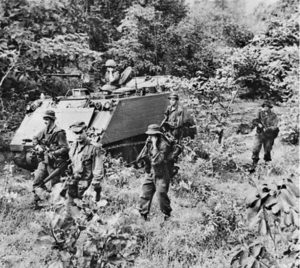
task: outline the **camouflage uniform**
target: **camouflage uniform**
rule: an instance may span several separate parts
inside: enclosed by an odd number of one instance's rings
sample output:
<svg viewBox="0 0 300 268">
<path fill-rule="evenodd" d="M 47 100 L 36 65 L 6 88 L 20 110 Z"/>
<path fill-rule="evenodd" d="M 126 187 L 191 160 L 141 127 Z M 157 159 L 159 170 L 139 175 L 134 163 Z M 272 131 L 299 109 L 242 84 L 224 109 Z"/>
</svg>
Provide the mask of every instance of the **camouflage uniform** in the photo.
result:
<svg viewBox="0 0 300 268">
<path fill-rule="evenodd" d="M 153 145 L 149 146 L 147 153 L 147 156 L 151 165 L 150 171 L 148 176 L 146 177 L 142 187 L 142 194 L 140 198 L 139 208 L 140 214 L 146 218 L 150 211 L 151 204 L 155 191 L 157 192 L 158 201 L 159 203 L 160 209 L 168 218 L 172 210 L 170 204 L 170 200 L 168 194 L 170 179 L 168 167 L 168 163 L 167 159 L 170 149 L 169 143 L 165 140 L 162 133 L 158 137 L 157 147 L 157 151 L 153 149 Z M 155 126 L 159 129 L 158 125 Z M 152 124 L 148 127 L 153 126 Z"/>
<path fill-rule="evenodd" d="M 87 138 L 83 143 L 76 142 L 72 145 L 70 149 L 69 156 L 71 160 L 72 166 L 73 176 L 69 186 L 69 196 L 73 198 L 82 198 L 85 191 L 89 188 L 91 184 L 96 192 L 100 195 L 101 189 L 101 182 L 104 176 L 104 155 L 101 148 L 97 147 L 91 143 Z"/>
<path fill-rule="evenodd" d="M 259 160 L 259 154 L 262 147 L 263 145 L 264 149 L 264 160 L 267 161 L 271 161 L 271 152 L 274 142 L 274 140 L 277 136 L 279 130 L 277 126 L 278 124 L 278 118 L 276 114 L 270 110 L 268 111 L 260 111 L 258 114 L 257 119 L 253 120 L 258 124 L 259 123 L 263 125 L 263 128 L 257 127 L 257 131 L 254 142 L 252 159 L 254 164 L 256 164 Z M 272 108 L 271 104 L 268 102 L 266 102 L 262 105 L 269 105 L 270 108 Z"/>
<path fill-rule="evenodd" d="M 46 146 L 54 157 L 53 159 L 49 158 L 46 151 L 39 159 L 39 163 L 37 168 L 34 174 L 35 176 L 33 187 L 36 188 L 39 184 L 43 182 L 45 178 L 53 172 L 56 168 L 60 166 L 68 160 L 68 144 L 66 139 L 66 135 L 65 131 L 59 128 L 55 124 L 49 129 L 45 129 L 32 139 L 34 142 L 43 146 Z M 50 181 L 52 186 L 59 181 L 59 176 L 57 176 Z"/>
</svg>

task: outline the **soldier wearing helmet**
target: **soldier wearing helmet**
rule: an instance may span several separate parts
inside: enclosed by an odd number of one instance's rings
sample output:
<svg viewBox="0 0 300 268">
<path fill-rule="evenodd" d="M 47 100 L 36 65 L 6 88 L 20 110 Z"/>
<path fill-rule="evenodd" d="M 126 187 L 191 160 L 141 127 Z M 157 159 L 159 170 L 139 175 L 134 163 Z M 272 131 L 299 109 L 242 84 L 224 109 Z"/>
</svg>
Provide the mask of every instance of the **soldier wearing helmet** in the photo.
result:
<svg viewBox="0 0 300 268">
<path fill-rule="evenodd" d="M 106 84 L 101 88 L 104 90 L 108 90 L 112 91 L 116 89 L 118 87 L 119 83 L 120 75 L 118 70 L 116 69 L 117 65 L 115 61 L 111 59 L 108 59 L 105 64 L 106 70 L 103 81 Z"/>
<path fill-rule="evenodd" d="M 262 110 L 258 114 L 257 118 L 253 120 L 253 124 L 257 127 L 252 156 L 253 164 L 252 169 L 251 167 L 250 172 L 254 172 L 256 166 L 259 160 L 259 154 L 263 145 L 264 148 L 264 159 L 266 162 L 271 161 L 271 152 L 274 142 L 274 141 L 277 136 L 279 132 L 278 123 L 278 118 L 276 114 L 271 110 L 273 106 L 270 101 L 264 101 L 262 105 Z"/>
<path fill-rule="evenodd" d="M 165 118 L 162 123 L 162 127 L 168 132 L 172 134 L 178 142 L 182 138 L 183 126 L 183 118 L 184 114 L 183 109 L 180 105 L 179 102 L 179 97 L 177 93 L 173 93 L 169 96 L 170 104 L 165 113 Z"/>
<path fill-rule="evenodd" d="M 150 174 L 146 177 L 142 187 L 142 194 L 140 198 L 139 206 L 139 210 L 141 215 L 146 221 L 150 210 L 151 203 L 155 192 L 157 192 L 158 201 L 159 203 L 160 209 L 165 216 L 165 220 L 169 218 L 172 210 L 170 204 L 170 200 L 168 196 L 168 193 L 170 181 L 170 177 L 168 167 L 168 156 L 170 152 L 170 145 L 164 135 L 160 130 L 160 126 L 156 124 L 150 124 L 146 133 L 148 136 L 147 143 L 146 141 L 147 150 L 145 154 L 147 159 L 147 162 L 150 163 L 150 168 L 146 168 L 146 172 Z"/>
<path fill-rule="evenodd" d="M 56 117 L 55 112 L 51 110 L 47 110 L 43 116 L 44 121 L 46 126 L 40 133 L 33 138 L 33 143 L 38 153 L 38 166 L 34 174 L 34 180 L 33 187 L 35 195 L 35 199 L 34 199 L 36 207 L 38 207 L 38 204 L 41 199 L 38 195 L 36 189 L 41 188 L 46 189 L 46 187 L 43 183 L 46 177 L 50 175 L 57 167 L 62 166 L 68 159 L 68 152 L 69 150 L 65 131 L 59 128 L 55 123 Z M 59 176 L 55 176 L 51 181 L 51 187 L 59 181 Z"/>
</svg>

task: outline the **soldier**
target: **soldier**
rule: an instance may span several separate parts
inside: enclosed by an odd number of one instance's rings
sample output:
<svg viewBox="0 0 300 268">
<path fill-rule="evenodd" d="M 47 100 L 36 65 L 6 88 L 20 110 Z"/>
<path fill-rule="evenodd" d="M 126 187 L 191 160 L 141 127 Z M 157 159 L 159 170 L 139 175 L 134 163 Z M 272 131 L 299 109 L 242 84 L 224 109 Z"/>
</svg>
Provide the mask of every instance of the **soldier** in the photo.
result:
<svg viewBox="0 0 300 268">
<path fill-rule="evenodd" d="M 250 173 L 254 171 L 259 160 L 259 155 L 262 145 L 264 148 L 264 159 L 266 162 L 271 161 L 271 153 L 272 147 L 274 143 L 274 140 L 277 136 L 279 131 L 278 124 L 278 119 L 277 115 L 273 112 L 271 110 L 273 106 L 269 101 L 265 101 L 262 105 L 262 110 L 258 114 L 257 118 L 253 120 L 254 125 L 257 127 L 257 131 L 254 142 L 252 159 L 253 161 L 253 166 L 250 170 Z"/>
<path fill-rule="evenodd" d="M 120 77 L 119 71 L 116 70 L 117 65 L 115 61 L 111 59 L 110 59 L 105 62 L 106 69 L 105 75 L 103 81 L 105 84 L 102 88 L 102 90 L 107 90 L 112 91 L 116 89 L 119 85 L 119 81 Z"/>
<path fill-rule="evenodd" d="M 170 179 L 168 167 L 168 160 L 167 160 L 170 149 L 169 143 L 165 138 L 162 132 L 160 132 L 160 127 L 156 124 L 152 124 L 148 126 L 147 134 L 149 135 L 146 143 L 147 149 L 145 154 L 147 159 L 150 166 L 146 166 L 146 172 L 149 174 L 146 178 L 143 184 L 142 189 L 142 194 L 140 198 L 139 209 L 141 216 L 146 220 L 149 213 L 151 204 L 155 191 L 157 191 L 157 195 L 160 209 L 165 216 L 165 221 L 169 218 L 172 210 L 170 204 L 170 200 L 168 194 Z"/>
<path fill-rule="evenodd" d="M 76 137 L 76 141 L 72 145 L 70 149 L 69 155 L 72 163 L 72 167 L 73 175 L 69 187 L 69 197 L 73 199 L 77 198 L 81 199 L 88 188 L 93 189 L 96 193 L 96 201 L 100 201 L 101 188 L 100 184 L 104 176 L 104 162 L 103 158 L 104 156 L 100 148 L 92 144 L 91 143 L 87 136 L 87 132 L 86 131 L 87 127 L 84 122 L 77 122 L 70 126 L 70 127 Z"/>
<path fill-rule="evenodd" d="M 43 183 L 44 179 L 48 176 L 57 168 L 61 166 L 64 166 L 68 159 L 68 144 L 66 139 L 66 135 L 65 131 L 56 126 L 55 121 L 55 112 L 51 110 L 47 110 L 44 115 L 43 118 L 46 125 L 46 128 L 33 138 L 33 144 L 36 148 L 38 152 L 38 166 L 34 174 L 34 180 L 33 187 L 35 195 L 35 204 L 38 208 L 38 201 L 40 201 L 39 197 L 36 193 L 36 189 L 39 187 L 46 189 L 46 187 Z M 55 176 L 51 181 L 51 188 L 55 184 L 59 182 L 60 176 Z M 63 170 L 60 171 L 63 172 Z"/>
<path fill-rule="evenodd" d="M 165 113 L 165 118 L 162 124 L 162 125 L 166 130 L 168 132 L 174 136 L 177 141 L 180 141 L 182 137 L 183 131 L 183 115 L 184 115 L 182 107 L 179 104 L 179 98 L 178 94 L 174 93 L 172 93 L 169 98 L 170 100 L 170 104 L 167 108 L 166 112 Z"/>
</svg>

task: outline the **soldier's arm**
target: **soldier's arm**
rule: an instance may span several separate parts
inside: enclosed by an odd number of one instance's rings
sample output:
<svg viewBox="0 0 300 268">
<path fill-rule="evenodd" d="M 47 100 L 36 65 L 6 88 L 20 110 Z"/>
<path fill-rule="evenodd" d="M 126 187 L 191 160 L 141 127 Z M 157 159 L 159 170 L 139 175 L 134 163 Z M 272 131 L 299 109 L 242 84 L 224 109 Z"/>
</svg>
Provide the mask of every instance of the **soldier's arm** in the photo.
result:
<svg viewBox="0 0 300 268">
<path fill-rule="evenodd" d="M 166 160 L 169 148 L 169 144 L 168 146 L 167 142 L 162 141 L 156 153 L 152 156 L 151 161 L 152 166 L 155 166 L 160 164 Z"/>
<path fill-rule="evenodd" d="M 177 123 L 176 127 L 178 128 L 182 126 L 183 124 L 183 118 L 184 114 L 183 109 L 180 108 L 178 112 Z"/>
<path fill-rule="evenodd" d="M 104 158 L 105 160 L 104 152 L 99 148 L 94 148 L 93 151 L 93 178 L 92 185 L 95 187 L 100 187 L 100 184 L 104 177 L 105 172 L 104 165 Z"/>
<path fill-rule="evenodd" d="M 261 118 L 261 114 L 259 111 L 255 119 L 252 120 L 252 123 L 254 127 L 259 127 L 259 124 L 263 123 L 262 122 Z"/>
<path fill-rule="evenodd" d="M 112 83 L 116 82 L 120 79 L 120 75 L 118 71 L 115 71 L 113 74 L 113 79 L 109 82 Z"/>
<path fill-rule="evenodd" d="M 279 121 L 279 120 L 278 116 L 274 113 L 273 114 L 272 127 L 275 128 L 277 128 Z"/>
<path fill-rule="evenodd" d="M 169 113 L 170 107 L 169 105 L 164 113 L 164 115 L 167 119 L 169 115 Z"/>
<path fill-rule="evenodd" d="M 40 143 L 44 137 L 44 131 L 45 130 L 41 131 L 36 135 L 34 136 L 32 140 L 34 146 L 35 145 L 36 145 Z"/>
<path fill-rule="evenodd" d="M 69 149 L 68 143 L 67 142 L 66 135 L 65 131 L 61 131 L 57 133 L 57 137 L 58 146 L 59 148 L 52 152 L 55 157 L 65 155 L 68 153 Z"/>
</svg>

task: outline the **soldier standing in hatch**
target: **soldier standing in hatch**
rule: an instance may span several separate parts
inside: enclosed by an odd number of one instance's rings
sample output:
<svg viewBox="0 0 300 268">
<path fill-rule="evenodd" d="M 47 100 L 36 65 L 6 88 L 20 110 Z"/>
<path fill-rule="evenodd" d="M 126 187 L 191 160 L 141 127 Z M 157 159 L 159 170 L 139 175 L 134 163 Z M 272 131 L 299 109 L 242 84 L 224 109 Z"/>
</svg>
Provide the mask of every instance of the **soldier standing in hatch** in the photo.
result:
<svg viewBox="0 0 300 268">
<path fill-rule="evenodd" d="M 34 177 L 33 190 L 35 194 L 35 205 L 38 206 L 39 197 L 36 193 L 36 189 L 39 187 L 46 189 L 43 183 L 44 179 L 48 176 L 57 168 L 65 165 L 68 159 L 68 145 L 65 131 L 59 128 L 55 123 L 55 112 L 51 110 L 47 110 L 43 117 L 46 127 L 37 135 L 33 139 L 33 144 L 36 148 L 38 152 L 38 167 L 34 173 Z M 55 176 L 51 181 L 51 188 L 55 184 L 59 182 L 60 176 Z M 63 170 L 60 171 L 63 172 Z"/>
<path fill-rule="evenodd" d="M 70 127 L 76 137 L 75 141 L 72 145 L 70 149 L 69 154 L 72 164 L 72 171 L 73 175 L 71 181 L 69 185 L 69 197 L 73 199 L 77 198 L 81 199 L 88 188 L 93 189 L 96 193 L 96 201 L 100 201 L 101 187 L 101 182 L 104 176 L 104 156 L 100 148 L 92 144 L 88 138 L 86 131 L 87 127 L 84 122 L 77 122 L 70 126 Z"/>
<path fill-rule="evenodd" d="M 274 142 L 274 141 L 277 136 L 279 131 L 278 124 L 278 118 L 276 114 L 271 110 L 273 106 L 269 101 L 265 101 L 262 105 L 262 110 L 258 114 L 257 118 L 253 120 L 254 124 L 257 127 L 252 156 L 253 164 L 252 168 L 250 170 L 252 173 L 255 169 L 259 160 L 259 154 L 263 145 L 264 148 L 264 159 L 266 162 L 271 161 L 271 152 Z"/>
<path fill-rule="evenodd" d="M 119 71 L 116 70 L 117 65 L 115 61 L 111 59 L 108 59 L 105 64 L 106 70 L 103 81 L 105 84 L 102 88 L 102 90 L 109 90 L 111 91 L 115 89 L 119 86 L 119 82 L 120 76 Z"/>
<path fill-rule="evenodd" d="M 178 94 L 174 93 L 172 93 L 169 98 L 170 100 L 170 104 L 167 108 L 167 109 L 165 113 L 165 118 L 163 121 L 162 126 L 166 128 L 167 132 L 168 132 L 173 135 L 175 139 L 176 139 L 179 143 L 181 139 L 183 134 L 183 115 L 184 115 L 182 107 L 179 104 L 179 98 Z"/>
<path fill-rule="evenodd" d="M 142 217 L 146 220 L 150 211 L 151 204 L 155 191 L 157 192 L 158 201 L 159 203 L 160 209 L 165 216 L 165 221 L 169 218 L 172 210 L 170 204 L 170 200 L 168 194 L 170 179 L 168 167 L 168 162 L 167 158 L 170 151 L 170 146 L 160 129 L 159 125 L 155 124 L 150 124 L 146 133 L 149 136 L 146 143 L 147 149 L 145 156 L 147 159 L 150 166 L 146 165 L 146 172 L 149 174 L 146 178 L 143 184 L 142 189 L 142 194 L 140 198 L 139 207 L 139 211 Z"/>
</svg>

